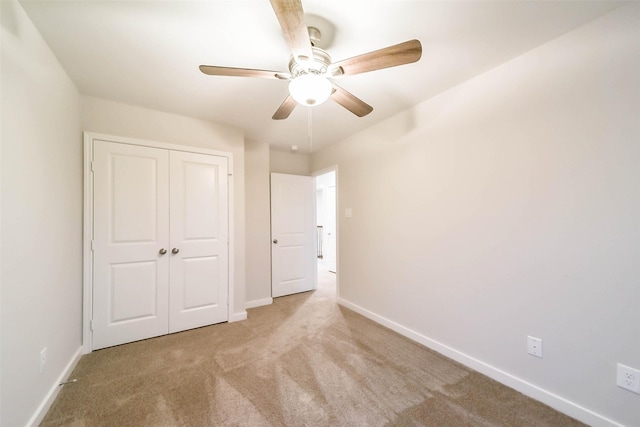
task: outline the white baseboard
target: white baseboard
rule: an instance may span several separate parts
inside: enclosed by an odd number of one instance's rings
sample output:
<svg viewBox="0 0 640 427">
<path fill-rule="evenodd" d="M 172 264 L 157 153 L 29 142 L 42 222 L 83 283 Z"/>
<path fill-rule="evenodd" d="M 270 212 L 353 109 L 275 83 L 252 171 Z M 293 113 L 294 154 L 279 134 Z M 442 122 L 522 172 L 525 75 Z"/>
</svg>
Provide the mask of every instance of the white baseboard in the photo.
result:
<svg viewBox="0 0 640 427">
<path fill-rule="evenodd" d="M 37 427 L 43 420 L 62 387 L 60 384 L 68 379 L 72 372 L 75 368 L 83 355 L 83 347 L 81 346 L 77 350 L 47 394 L 45 398 L 39 406 L 36 411 L 27 424 L 30 427 Z"/>
<path fill-rule="evenodd" d="M 228 322 L 231 323 L 240 321 L 248 319 L 247 318 L 247 314 L 246 309 L 242 311 L 237 313 L 232 313 L 229 317 Z"/>
<path fill-rule="evenodd" d="M 273 298 L 266 298 L 262 299 L 256 300 L 246 302 L 245 305 L 246 309 L 256 308 L 262 306 L 269 305 L 273 303 Z"/>
<path fill-rule="evenodd" d="M 479 360 L 390 320 L 350 302 L 342 298 L 338 298 L 338 304 L 350 309 L 404 336 L 429 348 L 497 381 L 576 419 L 594 427 L 624 427 L 624 426 L 602 415 L 517 377 L 502 370 Z"/>
</svg>

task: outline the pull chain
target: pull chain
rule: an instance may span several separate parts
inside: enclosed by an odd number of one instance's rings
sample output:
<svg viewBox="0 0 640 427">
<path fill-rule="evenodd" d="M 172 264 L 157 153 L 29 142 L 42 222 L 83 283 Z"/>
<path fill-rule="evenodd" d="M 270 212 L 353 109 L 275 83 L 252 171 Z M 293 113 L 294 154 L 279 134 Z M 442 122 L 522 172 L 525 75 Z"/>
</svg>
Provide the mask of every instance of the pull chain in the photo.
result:
<svg viewBox="0 0 640 427">
<path fill-rule="evenodd" d="M 308 106 L 308 135 L 309 149 L 309 153 L 311 153 L 313 148 L 312 133 L 312 108 Z"/>
</svg>

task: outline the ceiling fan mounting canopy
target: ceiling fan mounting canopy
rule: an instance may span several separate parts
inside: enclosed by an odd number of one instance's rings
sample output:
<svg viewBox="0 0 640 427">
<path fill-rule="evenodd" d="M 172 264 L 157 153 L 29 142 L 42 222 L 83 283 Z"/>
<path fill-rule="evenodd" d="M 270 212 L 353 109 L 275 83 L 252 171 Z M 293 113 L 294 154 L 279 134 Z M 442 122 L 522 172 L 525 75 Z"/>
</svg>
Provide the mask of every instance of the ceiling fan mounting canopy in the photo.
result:
<svg viewBox="0 0 640 427">
<path fill-rule="evenodd" d="M 289 86 L 290 94 L 280 106 L 273 116 L 275 120 L 285 119 L 290 115 L 297 103 L 309 106 L 318 105 L 330 98 L 360 118 L 374 110 L 371 106 L 329 80 L 329 78 L 338 78 L 416 62 L 421 58 L 422 46 L 418 40 L 412 40 L 333 63 L 329 54 L 320 47 L 321 31 L 314 26 L 306 27 L 304 11 L 300 0 L 269 0 L 292 52 L 288 67 L 289 73 L 277 71 L 202 65 L 198 68 L 207 75 L 273 78 L 290 81 Z"/>
<path fill-rule="evenodd" d="M 313 47 L 322 47 L 320 46 L 321 36 L 322 32 L 317 28 L 312 26 L 307 26 L 307 30 L 309 35 L 310 42 Z"/>
</svg>

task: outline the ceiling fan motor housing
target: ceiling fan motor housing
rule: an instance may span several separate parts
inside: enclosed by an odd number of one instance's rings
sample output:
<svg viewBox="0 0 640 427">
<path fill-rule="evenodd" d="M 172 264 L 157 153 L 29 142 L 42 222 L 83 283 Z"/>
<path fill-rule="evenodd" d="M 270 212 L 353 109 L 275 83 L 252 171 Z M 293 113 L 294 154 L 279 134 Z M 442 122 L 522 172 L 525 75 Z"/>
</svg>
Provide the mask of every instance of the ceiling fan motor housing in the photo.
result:
<svg viewBox="0 0 640 427">
<path fill-rule="evenodd" d="M 289 90 L 292 97 L 300 104 L 308 106 L 314 106 L 322 103 L 332 94 L 332 85 L 327 79 L 327 73 L 328 69 L 331 64 L 331 59 L 327 52 L 320 48 L 311 46 L 313 58 L 301 57 L 291 57 L 289 64 L 289 68 L 291 75 L 291 80 L 289 86 Z"/>
<path fill-rule="evenodd" d="M 316 47 L 312 47 L 313 58 L 308 59 L 299 57 L 300 58 L 291 57 L 289 64 L 289 68 L 292 78 L 294 78 L 304 74 L 311 74 L 324 75 L 331 64 L 331 58 L 327 52 L 320 48 Z"/>
</svg>

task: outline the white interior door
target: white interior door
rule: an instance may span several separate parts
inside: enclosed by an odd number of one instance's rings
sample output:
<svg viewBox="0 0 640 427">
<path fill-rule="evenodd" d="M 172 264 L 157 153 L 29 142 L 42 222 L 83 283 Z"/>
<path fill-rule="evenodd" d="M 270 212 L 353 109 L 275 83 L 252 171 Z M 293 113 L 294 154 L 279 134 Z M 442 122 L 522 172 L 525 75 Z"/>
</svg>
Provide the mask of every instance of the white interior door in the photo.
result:
<svg viewBox="0 0 640 427">
<path fill-rule="evenodd" d="M 315 191 L 313 177 L 271 173 L 271 212 L 272 234 L 272 296 L 277 297 L 315 289 L 317 281 L 315 212 L 314 199 Z"/>
<path fill-rule="evenodd" d="M 169 190 L 168 179 L 169 156 L 165 150 L 99 141 L 95 141 L 92 166 L 94 179 L 93 296 L 93 349 L 97 349 L 160 335 L 167 333 L 168 315 L 169 253 L 161 254 L 162 249 L 169 250 Z"/>
<path fill-rule="evenodd" d="M 192 153 L 173 151 L 170 156 L 171 194 L 170 211 L 171 221 L 170 282 L 170 301 L 169 332 L 175 332 L 216 323 L 228 320 L 228 227 L 227 158 Z"/>
</svg>

